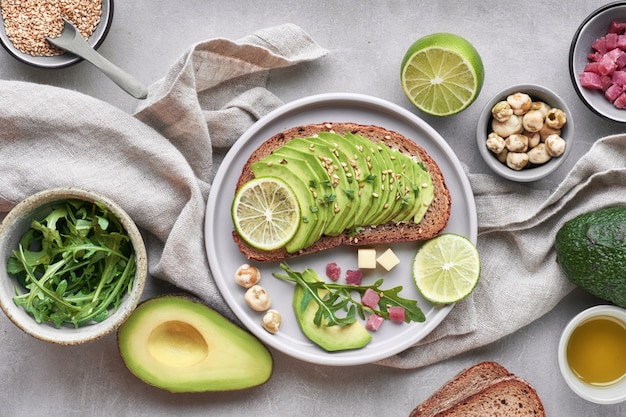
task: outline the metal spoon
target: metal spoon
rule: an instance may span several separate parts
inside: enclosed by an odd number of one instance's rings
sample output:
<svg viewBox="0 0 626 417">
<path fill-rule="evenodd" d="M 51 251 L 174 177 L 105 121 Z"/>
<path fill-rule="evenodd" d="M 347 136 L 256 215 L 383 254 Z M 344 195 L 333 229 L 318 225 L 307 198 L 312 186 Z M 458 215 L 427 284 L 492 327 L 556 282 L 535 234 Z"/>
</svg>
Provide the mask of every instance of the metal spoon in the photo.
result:
<svg viewBox="0 0 626 417">
<path fill-rule="evenodd" d="M 141 99 L 145 99 L 148 93 L 146 88 L 135 78 L 114 64 L 109 61 L 97 52 L 87 43 L 74 25 L 63 17 L 64 27 L 60 36 L 55 38 L 45 37 L 49 42 L 56 46 L 74 54 L 82 58 L 91 63 L 105 74 L 119 86 L 135 98 Z"/>
</svg>

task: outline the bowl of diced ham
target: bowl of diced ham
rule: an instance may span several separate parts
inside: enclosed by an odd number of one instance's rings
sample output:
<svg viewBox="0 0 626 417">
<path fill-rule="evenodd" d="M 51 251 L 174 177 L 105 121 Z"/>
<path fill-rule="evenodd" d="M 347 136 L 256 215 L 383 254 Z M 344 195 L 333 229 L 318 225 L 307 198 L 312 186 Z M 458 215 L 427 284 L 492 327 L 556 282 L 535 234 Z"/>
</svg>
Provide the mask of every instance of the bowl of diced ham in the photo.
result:
<svg viewBox="0 0 626 417">
<path fill-rule="evenodd" d="M 570 49 L 569 64 L 570 75 L 577 93 L 586 106 L 595 113 L 607 119 L 619 122 L 626 122 L 626 2 L 614 2 L 601 7 L 589 15 L 578 28 L 573 38 Z"/>
</svg>

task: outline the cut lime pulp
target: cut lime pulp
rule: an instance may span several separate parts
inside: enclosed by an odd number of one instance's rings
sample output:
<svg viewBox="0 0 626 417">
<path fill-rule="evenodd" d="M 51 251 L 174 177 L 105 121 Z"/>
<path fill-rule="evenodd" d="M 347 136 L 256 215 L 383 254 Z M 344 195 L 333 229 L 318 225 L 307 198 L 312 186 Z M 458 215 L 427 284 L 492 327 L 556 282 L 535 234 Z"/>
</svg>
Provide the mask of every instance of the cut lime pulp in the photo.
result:
<svg viewBox="0 0 626 417">
<path fill-rule="evenodd" d="M 418 290 L 425 299 L 435 304 L 448 304 L 457 302 L 467 297 L 474 289 L 478 282 L 480 274 L 480 260 L 477 248 L 470 240 L 463 236 L 451 233 L 447 233 L 438 236 L 424 243 L 418 250 L 415 256 L 413 266 L 413 277 Z"/>
<path fill-rule="evenodd" d="M 231 209 L 231 213 L 236 231 L 244 241 L 253 247 L 263 250 L 271 250 L 283 247 L 295 234 L 300 223 L 300 208 L 294 193 L 288 185 L 279 178 L 269 177 L 261 177 L 252 180 L 244 184 L 236 193 Z"/>
<path fill-rule="evenodd" d="M 457 35 L 446 33 L 436 33 L 422 37 L 414 42 L 406 52 L 401 65 L 401 82 L 403 90 L 408 99 L 420 110 L 426 113 L 437 116 L 446 116 L 458 113 L 468 107 L 477 97 L 482 87 L 484 76 L 484 67 L 480 56 L 475 48 L 465 39 Z"/>
</svg>

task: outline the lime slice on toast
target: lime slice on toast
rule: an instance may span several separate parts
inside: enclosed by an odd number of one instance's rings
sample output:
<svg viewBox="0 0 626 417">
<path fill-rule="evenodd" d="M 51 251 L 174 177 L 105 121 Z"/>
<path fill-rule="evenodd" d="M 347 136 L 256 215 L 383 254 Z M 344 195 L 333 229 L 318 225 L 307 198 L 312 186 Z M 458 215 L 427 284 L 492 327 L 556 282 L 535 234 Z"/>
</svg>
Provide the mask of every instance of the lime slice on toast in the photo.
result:
<svg viewBox="0 0 626 417">
<path fill-rule="evenodd" d="M 270 177 L 260 177 L 247 182 L 237 191 L 231 207 L 231 213 L 235 228 L 243 240 L 253 247 L 262 250 L 271 250 L 283 247 L 295 234 L 300 223 L 300 208 L 295 195 L 287 183 L 278 178 Z"/>
</svg>

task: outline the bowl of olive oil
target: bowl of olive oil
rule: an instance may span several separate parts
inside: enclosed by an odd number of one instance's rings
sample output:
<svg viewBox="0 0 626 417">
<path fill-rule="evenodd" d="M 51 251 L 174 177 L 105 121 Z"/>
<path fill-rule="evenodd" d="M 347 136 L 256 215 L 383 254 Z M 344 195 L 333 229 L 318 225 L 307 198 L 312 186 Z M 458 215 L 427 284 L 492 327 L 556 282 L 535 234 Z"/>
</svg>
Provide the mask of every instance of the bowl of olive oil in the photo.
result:
<svg viewBox="0 0 626 417">
<path fill-rule="evenodd" d="M 599 305 L 587 309 L 575 316 L 568 324 L 562 334 L 559 345 L 558 357 L 560 370 L 568 386 L 577 394 L 588 401 L 600 404 L 613 404 L 626 401 L 626 309 L 611 305 Z"/>
</svg>

